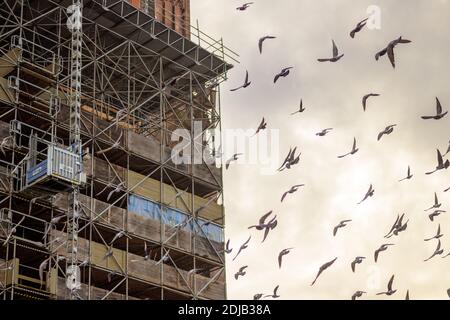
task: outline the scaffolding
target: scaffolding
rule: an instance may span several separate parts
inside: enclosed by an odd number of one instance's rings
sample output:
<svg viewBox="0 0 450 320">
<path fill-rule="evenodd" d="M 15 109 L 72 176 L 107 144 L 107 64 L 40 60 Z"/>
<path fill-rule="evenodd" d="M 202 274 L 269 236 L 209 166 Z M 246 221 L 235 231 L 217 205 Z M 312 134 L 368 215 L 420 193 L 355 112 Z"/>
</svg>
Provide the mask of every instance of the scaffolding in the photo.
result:
<svg viewBox="0 0 450 320">
<path fill-rule="evenodd" d="M 213 135 L 211 130 L 220 128 L 220 85 L 238 56 L 234 53 L 196 28 L 195 41 L 158 21 L 148 9 L 141 10 L 127 1 L 111 0 L 3 0 L 0 15 L 0 299 L 129 299 L 226 299 L 223 231 L 224 220 L 221 153 L 216 151 L 221 138 Z M 190 162 L 178 164 L 173 161 L 173 151 L 179 141 L 173 139 L 180 128 L 188 132 Z M 82 30 L 71 28 L 73 9 L 67 9 L 72 5 L 80 5 L 82 12 Z M 209 161 L 197 155 L 210 154 Z"/>
</svg>

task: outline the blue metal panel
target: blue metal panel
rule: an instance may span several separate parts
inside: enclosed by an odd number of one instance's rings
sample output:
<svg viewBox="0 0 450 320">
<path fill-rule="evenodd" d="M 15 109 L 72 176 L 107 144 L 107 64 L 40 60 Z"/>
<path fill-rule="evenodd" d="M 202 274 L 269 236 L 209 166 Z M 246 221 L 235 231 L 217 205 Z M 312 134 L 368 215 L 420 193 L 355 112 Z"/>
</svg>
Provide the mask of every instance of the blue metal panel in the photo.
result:
<svg viewBox="0 0 450 320">
<path fill-rule="evenodd" d="M 27 185 L 31 184 L 34 181 L 38 179 L 47 174 L 47 164 L 48 164 L 47 160 L 45 160 L 40 163 L 27 171 L 26 176 L 27 181 Z"/>
</svg>

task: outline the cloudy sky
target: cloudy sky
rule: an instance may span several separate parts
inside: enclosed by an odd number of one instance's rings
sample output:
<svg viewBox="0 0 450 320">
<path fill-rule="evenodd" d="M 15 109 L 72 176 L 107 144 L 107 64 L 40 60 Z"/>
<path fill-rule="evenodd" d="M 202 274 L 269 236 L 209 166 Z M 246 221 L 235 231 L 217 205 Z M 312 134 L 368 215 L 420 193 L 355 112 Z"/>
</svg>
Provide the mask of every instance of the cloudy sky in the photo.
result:
<svg viewBox="0 0 450 320">
<path fill-rule="evenodd" d="M 229 79 L 222 87 L 223 129 L 255 129 L 264 116 L 268 123 L 268 130 L 279 130 L 278 159 L 284 158 L 291 146 L 297 146 L 302 153 L 299 165 L 277 174 L 262 174 L 261 165 L 241 163 L 232 165 L 225 175 L 226 235 L 235 251 L 227 258 L 228 298 L 233 299 L 251 299 L 255 293 L 270 293 L 276 285 L 280 285 L 279 293 L 283 299 L 349 299 L 356 290 L 368 291 L 365 299 L 381 298 L 375 294 L 385 290 L 390 277 L 395 274 L 394 288 L 399 290 L 389 299 L 403 299 L 409 288 L 411 299 L 447 299 L 446 291 L 450 286 L 450 257 L 443 259 L 439 256 L 427 262 L 422 261 L 435 251 L 436 241 L 423 242 L 424 238 L 433 236 L 441 223 L 444 255 L 450 252 L 450 215 L 446 212 L 431 222 L 424 210 L 432 205 L 436 191 L 444 210 L 450 207 L 450 192 L 442 192 L 450 186 L 450 171 L 441 171 L 427 177 L 424 173 L 436 167 L 436 147 L 446 152 L 450 137 L 450 115 L 439 121 L 423 120 L 419 116 L 435 113 L 435 96 L 439 98 L 445 110 L 450 110 L 449 74 L 450 58 L 450 4 L 445 0 L 381 1 L 319 0 L 256 0 L 248 10 L 242 12 L 234 9 L 242 2 L 234 0 L 195 0 L 191 3 L 193 19 L 198 18 L 202 29 L 212 36 L 223 36 L 225 44 L 240 54 L 240 62 L 229 74 Z M 365 29 L 352 40 L 348 32 L 367 15 L 367 8 L 373 4 L 380 8 L 380 30 Z M 278 226 L 261 245 L 262 234 L 248 228 L 270 209 L 278 216 Z M 401 35 L 413 42 L 396 46 L 397 68 L 393 69 L 385 56 L 376 62 L 373 54 Z M 383 239 L 398 215 L 403 213 L 409 218 L 408 229 L 395 238 Z M 318 63 L 317 58 L 331 56 L 331 38 L 345 55 L 338 63 Z M 314 286 L 310 286 L 320 265 L 336 257 L 336 263 L 322 275 Z M 300 182 L 307 186 L 280 203 L 282 192 Z M 338 159 L 337 155 L 349 152 L 353 137 L 357 138 L 360 151 L 352 157 Z M 278 252 L 287 246 L 296 248 L 283 260 L 283 268 L 279 271 L 277 263 Z M 294 66 L 290 75 L 273 85 L 273 76 L 286 66 Z M 396 244 L 381 254 L 378 263 L 374 263 L 373 254 L 380 245 L 388 241 Z M 235 92 L 228 91 L 242 83 L 246 69 L 250 72 L 251 87 Z M 373 91 L 382 95 L 369 101 L 367 111 L 363 112 L 361 104 L 362 95 Z M 258 53 L 257 42 L 260 37 L 269 34 L 278 37 L 265 43 L 263 56 Z M 377 142 L 377 134 L 389 124 L 398 124 L 393 133 Z M 252 235 L 249 247 L 234 261 L 230 261 L 240 244 Z M 354 220 L 333 238 L 332 228 L 343 219 Z M 249 265 L 247 275 L 236 281 L 232 275 L 243 265 Z M 366 260 L 352 273 L 350 263 L 357 256 L 367 256 Z M 375 196 L 357 206 L 371 184 L 375 187 Z M 291 116 L 302 97 L 306 110 L 303 114 Z M 415 177 L 408 181 L 398 182 L 405 174 L 409 164 Z M 317 137 L 315 133 L 329 126 L 335 129 L 325 137 Z"/>
</svg>

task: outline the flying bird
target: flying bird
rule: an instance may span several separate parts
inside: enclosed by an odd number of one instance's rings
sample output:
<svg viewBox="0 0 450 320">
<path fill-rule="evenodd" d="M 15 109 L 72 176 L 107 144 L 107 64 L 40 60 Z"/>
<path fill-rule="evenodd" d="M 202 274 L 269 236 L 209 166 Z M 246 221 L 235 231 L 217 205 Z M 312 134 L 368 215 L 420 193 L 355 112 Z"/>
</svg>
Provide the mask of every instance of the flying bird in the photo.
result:
<svg viewBox="0 0 450 320">
<path fill-rule="evenodd" d="M 339 158 L 343 158 L 349 155 L 352 155 L 358 152 L 359 150 L 356 145 L 356 138 L 354 138 L 352 149 L 351 151 L 343 155 L 337 157 Z"/>
<path fill-rule="evenodd" d="M 344 54 L 339 55 L 339 52 L 337 47 L 333 39 L 332 42 L 333 47 L 332 52 L 333 54 L 332 58 L 321 58 L 317 60 L 320 62 L 336 62 L 341 59 L 344 55 Z"/>
<path fill-rule="evenodd" d="M 246 71 L 246 75 L 245 79 L 244 84 L 236 88 L 229 90 L 232 91 L 236 91 L 242 88 L 248 88 L 246 87 L 250 86 L 251 82 L 249 80 L 249 76 L 248 71 Z"/>
<path fill-rule="evenodd" d="M 407 176 L 404 178 L 398 181 L 401 182 L 402 182 L 402 181 L 411 179 L 413 176 L 411 173 L 411 170 L 409 165 L 407 171 Z"/>
<path fill-rule="evenodd" d="M 392 124 L 394 125 L 389 125 L 382 131 L 378 134 L 377 140 L 379 141 L 383 136 L 384 135 L 388 135 L 392 133 L 396 124 Z"/>
<path fill-rule="evenodd" d="M 125 236 L 126 237 L 130 239 L 130 236 L 127 235 L 125 231 L 122 230 L 115 234 L 115 235 L 109 244 L 111 246 L 119 239 Z"/>
<path fill-rule="evenodd" d="M 438 216 L 442 213 L 444 213 L 447 211 L 443 210 L 435 210 L 434 212 L 429 215 L 429 219 L 432 221 L 434 221 L 434 218 Z"/>
<path fill-rule="evenodd" d="M 267 298 L 265 297 L 271 297 L 275 299 L 280 297 L 281 296 L 277 294 L 278 288 L 279 290 L 279 285 L 277 285 L 274 289 L 273 294 L 271 295 L 267 295 L 263 297 Z"/>
<path fill-rule="evenodd" d="M 125 181 L 123 181 L 117 185 L 108 195 L 107 197 L 107 201 L 109 201 L 113 194 L 116 193 L 120 192 L 125 186 Z"/>
<path fill-rule="evenodd" d="M 370 93 L 365 95 L 364 95 L 362 99 L 363 112 L 364 111 L 366 111 L 367 104 L 367 100 L 371 97 L 375 97 L 380 96 L 380 94 L 374 93 Z"/>
<path fill-rule="evenodd" d="M 277 225 L 277 216 L 275 216 L 265 225 L 264 230 L 264 236 L 262 242 L 263 243 L 267 237 L 270 231 L 274 229 Z"/>
<path fill-rule="evenodd" d="M 21 225 L 21 224 L 25 219 L 27 217 L 23 216 L 19 222 L 15 225 L 11 229 L 8 235 L 4 241 L 2 246 L 4 246 L 8 243 L 10 239 L 17 231 L 17 227 Z"/>
<path fill-rule="evenodd" d="M 266 225 L 265 222 L 265 221 L 268 217 L 269 216 L 274 212 L 272 210 L 262 216 L 261 217 L 259 220 L 259 224 L 248 227 L 248 229 L 255 228 L 255 229 L 260 231 L 264 229 Z"/>
<path fill-rule="evenodd" d="M 3 155 L 6 156 L 5 147 L 9 146 L 9 141 L 12 141 L 12 144 L 15 145 L 15 141 L 13 136 L 8 136 L 4 138 L 3 138 L 0 144 L 0 150 Z"/>
<path fill-rule="evenodd" d="M 240 276 L 245 276 L 246 274 L 246 273 L 245 269 L 248 268 L 248 265 L 241 267 L 238 272 L 236 272 L 234 276 L 237 281 L 239 277 Z"/>
<path fill-rule="evenodd" d="M 436 115 L 430 116 L 422 116 L 421 118 L 426 120 L 431 119 L 438 120 L 442 118 L 447 115 L 448 111 L 444 112 L 443 112 L 441 103 L 440 102 L 438 98 L 436 96 Z"/>
<path fill-rule="evenodd" d="M 301 153 L 300 152 L 297 156 L 295 155 L 297 148 L 296 146 L 294 149 L 290 148 L 290 150 L 288 154 L 283 163 L 278 170 L 278 171 L 282 171 L 285 169 L 289 169 L 294 165 L 298 164 L 299 162 Z"/>
<path fill-rule="evenodd" d="M 59 223 L 66 215 L 62 215 L 54 217 L 50 220 L 50 222 L 46 229 L 42 238 L 43 239 L 45 239 L 48 234 L 53 226 Z"/>
<path fill-rule="evenodd" d="M 385 251 L 387 250 L 389 246 L 393 246 L 395 244 L 387 243 L 389 244 L 384 244 L 382 245 L 375 251 L 374 256 L 374 261 L 377 262 L 378 258 L 380 252 Z"/>
<path fill-rule="evenodd" d="M 235 154 L 234 154 L 231 158 L 226 161 L 226 169 L 227 171 L 230 165 L 232 163 L 230 162 L 237 161 L 239 156 L 244 154 L 240 153 L 237 153 Z"/>
<path fill-rule="evenodd" d="M 409 294 L 409 290 L 408 289 L 405 297 L 405 300 L 410 300 Z"/>
<path fill-rule="evenodd" d="M 375 54 L 375 60 L 379 61 L 379 58 L 383 56 L 387 53 L 387 55 L 390 61 L 393 68 L 395 68 L 396 65 L 395 60 L 394 49 L 398 44 L 402 44 L 409 43 L 412 41 L 404 39 L 400 36 L 399 38 L 394 40 L 389 43 L 387 47 L 381 50 Z"/>
<path fill-rule="evenodd" d="M 365 19 L 357 23 L 356 27 L 352 30 L 351 29 L 350 36 L 352 38 L 354 38 L 356 33 L 360 32 L 366 25 L 368 18 L 365 18 Z"/>
<path fill-rule="evenodd" d="M 315 278 L 311 284 L 311 286 L 313 286 L 319 277 L 322 273 L 323 272 L 331 266 L 337 259 L 337 257 L 332 260 L 324 264 L 320 267 L 318 272 Z"/>
<path fill-rule="evenodd" d="M 247 2 L 249 3 L 245 3 L 241 6 L 236 8 L 236 10 L 243 11 L 247 9 L 252 3 L 253 5 L 253 2 Z"/>
<path fill-rule="evenodd" d="M 444 170 L 448 169 L 450 165 L 450 161 L 447 159 L 444 163 L 443 158 L 443 157 L 439 149 L 437 149 L 437 157 L 438 163 L 435 170 L 428 172 L 425 174 L 429 175 L 435 172 L 440 170 Z"/>
<path fill-rule="evenodd" d="M 409 220 L 404 223 L 403 224 L 403 219 L 405 215 L 406 214 L 398 215 L 397 216 L 396 221 L 395 221 L 390 230 L 384 237 L 386 238 L 390 238 L 393 235 L 397 236 L 399 232 L 401 232 L 407 229 L 407 224 L 409 221 Z"/>
<path fill-rule="evenodd" d="M 357 291 L 352 295 L 351 299 L 353 300 L 357 300 L 356 299 L 361 297 L 362 295 L 366 293 L 367 292 L 361 291 Z"/>
<path fill-rule="evenodd" d="M 276 83 L 280 77 L 285 77 L 289 75 L 290 73 L 290 69 L 293 69 L 293 67 L 285 67 L 287 68 L 283 68 L 280 72 L 281 73 L 276 74 L 274 78 L 274 83 Z"/>
<path fill-rule="evenodd" d="M 224 251 L 226 254 L 230 254 L 231 253 L 233 249 L 231 248 L 230 247 L 230 239 L 228 239 L 226 243 L 226 245 Z"/>
<path fill-rule="evenodd" d="M 347 224 L 347 223 L 353 221 L 351 220 L 345 220 L 341 221 L 338 225 L 334 227 L 333 232 L 333 236 L 336 236 L 338 229 L 342 228 L 348 225 Z"/>
<path fill-rule="evenodd" d="M 441 243 L 440 239 L 438 239 L 438 243 L 436 248 L 432 255 L 428 258 L 423 261 L 425 262 L 431 259 L 437 255 L 442 255 L 444 251 L 445 250 L 441 249 Z"/>
<path fill-rule="evenodd" d="M 436 234 L 435 236 L 434 234 L 434 236 L 430 238 L 424 239 L 424 241 L 429 241 L 434 239 L 438 239 L 442 237 L 444 235 L 441 232 L 441 228 L 439 223 L 438 228 Z"/>
<path fill-rule="evenodd" d="M 366 257 L 361 256 L 357 256 L 352 262 L 351 264 L 351 268 L 354 273 L 356 269 L 356 264 L 361 264 Z"/>
<path fill-rule="evenodd" d="M 446 189 L 443 191 L 446 192 L 450 191 L 450 187 Z"/>
<path fill-rule="evenodd" d="M 254 135 L 256 135 L 261 131 L 265 130 L 267 126 L 267 122 L 266 122 L 264 117 L 263 116 L 262 120 L 259 125 Z"/>
<path fill-rule="evenodd" d="M 281 270 L 283 256 L 288 254 L 291 252 L 289 251 L 293 249 L 294 248 L 288 248 L 284 249 L 280 252 L 278 256 L 278 261 L 279 267 Z"/>
<path fill-rule="evenodd" d="M 268 36 L 261 37 L 258 42 L 258 46 L 260 54 L 262 54 L 263 44 L 265 40 L 272 39 L 276 39 L 276 37 L 274 36 L 266 35 Z"/>
<path fill-rule="evenodd" d="M 263 296 L 263 294 L 261 293 L 257 293 L 259 294 L 255 294 L 253 297 L 253 300 L 260 300 Z"/>
<path fill-rule="evenodd" d="M 373 196 L 375 191 L 373 188 L 372 184 L 371 183 L 369 189 L 366 193 L 364 197 L 358 204 L 360 204 L 366 200 L 368 199 L 368 198 Z"/>
<path fill-rule="evenodd" d="M 295 115 L 297 113 L 301 113 L 305 111 L 307 109 L 303 107 L 303 105 L 302 98 L 300 101 L 299 110 L 298 110 L 295 112 L 291 113 L 291 115 Z"/>
<path fill-rule="evenodd" d="M 238 253 L 236 255 L 233 259 L 233 261 L 237 258 L 242 251 L 243 250 L 247 248 L 248 248 L 248 243 L 250 242 L 251 236 L 241 245 L 241 247 L 239 249 Z"/>
<path fill-rule="evenodd" d="M 436 193 L 435 191 L 434 196 L 434 205 L 429 208 L 424 210 L 424 211 L 428 211 L 432 209 L 439 209 L 437 208 L 441 207 L 441 202 L 440 204 Z"/>
<path fill-rule="evenodd" d="M 284 192 L 281 198 L 281 202 L 283 202 L 283 201 L 288 194 L 292 194 L 298 191 L 298 188 L 304 186 L 304 184 L 298 184 L 300 185 L 295 185 L 291 187 L 288 191 Z"/>
<path fill-rule="evenodd" d="M 392 287 L 394 279 L 394 275 L 392 275 L 388 283 L 387 291 L 385 292 L 381 292 L 376 294 L 379 295 L 387 295 L 389 296 L 394 294 L 397 290 L 394 290 Z"/>
<path fill-rule="evenodd" d="M 324 129 L 321 131 L 317 133 L 316 132 L 316 136 L 324 136 L 328 134 L 332 129 L 333 131 L 333 128 L 327 128 L 325 129 Z"/>
</svg>

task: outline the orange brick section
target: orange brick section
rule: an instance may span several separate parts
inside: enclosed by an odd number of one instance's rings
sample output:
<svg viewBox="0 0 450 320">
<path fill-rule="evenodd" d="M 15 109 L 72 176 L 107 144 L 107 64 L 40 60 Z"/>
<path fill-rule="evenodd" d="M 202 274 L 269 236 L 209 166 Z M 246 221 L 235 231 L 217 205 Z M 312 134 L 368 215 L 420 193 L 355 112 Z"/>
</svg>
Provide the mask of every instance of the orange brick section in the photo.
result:
<svg viewBox="0 0 450 320">
<path fill-rule="evenodd" d="M 129 0 L 130 3 L 135 7 L 139 9 L 141 8 L 141 0 Z"/>
<path fill-rule="evenodd" d="M 190 0 L 155 0 L 155 16 L 157 20 L 163 23 L 186 37 L 190 37 Z"/>
</svg>

